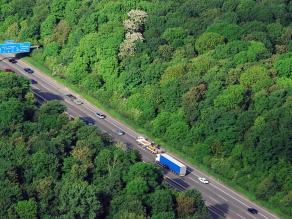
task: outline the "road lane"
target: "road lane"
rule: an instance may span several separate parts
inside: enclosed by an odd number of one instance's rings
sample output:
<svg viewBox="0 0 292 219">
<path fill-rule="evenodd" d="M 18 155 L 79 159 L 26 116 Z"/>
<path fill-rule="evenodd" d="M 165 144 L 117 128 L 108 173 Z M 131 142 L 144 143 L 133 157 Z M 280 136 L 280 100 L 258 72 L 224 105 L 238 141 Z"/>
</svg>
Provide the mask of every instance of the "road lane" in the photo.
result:
<svg viewBox="0 0 292 219">
<path fill-rule="evenodd" d="M 272 218 L 270 219 L 277 218 L 266 210 L 256 205 L 248 200 L 244 197 L 223 185 L 211 177 L 203 173 L 184 161 L 182 162 L 187 164 L 192 170 L 184 179 L 184 180 L 168 171 L 166 174 L 167 180 L 173 186 L 179 190 L 184 190 L 190 188 L 195 188 L 202 193 L 203 197 L 209 205 L 209 209 L 214 215 L 227 217 L 230 218 Z M 48 99 L 52 93 L 52 97 L 58 97 L 65 102 L 65 104 L 68 108 L 68 112 L 74 116 L 87 117 L 93 118 L 99 128 L 111 134 L 115 140 L 131 143 L 135 148 L 139 150 L 143 160 L 147 162 L 154 162 L 155 156 L 137 145 L 135 138 L 140 135 L 140 134 L 113 118 L 109 116 L 105 119 L 102 120 L 95 117 L 95 112 L 97 111 L 107 114 L 101 110 L 98 109 L 87 101 L 80 98 L 85 103 L 82 105 L 76 105 L 64 97 L 65 94 L 70 93 L 77 96 L 79 95 L 76 94 L 38 70 L 32 68 L 36 72 L 30 75 L 23 72 L 22 69 L 28 66 L 25 62 L 20 61 L 15 65 L 5 61 L 7 66 L 14 69 L 22 75 L 38 81 L 37 85 L 32 86 L 40 90 L 41 90 L 40 95 L 45 95 Z M 257 215 L 252 215 L 245 210 L 249 207 L 254 207 L 258 209 L 260 213 Z M 210 182 L 210 185 L 200 184 L 197 178 L 199 176 L 208 178 Z M 121 136 L 115 136 L 115 130 L 118 127 L 125 131 L 127 135 Z"/>
</svg>

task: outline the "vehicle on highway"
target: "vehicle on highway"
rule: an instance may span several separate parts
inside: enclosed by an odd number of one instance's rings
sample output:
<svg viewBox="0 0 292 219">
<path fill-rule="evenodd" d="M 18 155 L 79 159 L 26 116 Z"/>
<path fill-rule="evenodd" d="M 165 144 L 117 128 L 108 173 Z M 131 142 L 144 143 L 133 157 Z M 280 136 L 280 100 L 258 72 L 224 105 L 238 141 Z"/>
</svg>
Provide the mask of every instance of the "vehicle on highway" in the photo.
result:
<svg viewBox="0 0 292 219">
<path fill-rule="evenodd" d="M 75 96 L 71 94 L 66 94 L 65 96 L 71 101 L 78 105 L 84 104 L 83 103 L 83 102 Z"/>
<path fill-rule="evenodd" d="M 105 115 L 101 113 L 97 112 L 95 113 L 96 115 L 99 119 L 103 119 L 106 118 L 106 115 Z"/>
<path fill-rule="evenodd" d="M 69 99 L 73 101 L 73 100 L 77 99 L 74 95 L 70 94 L 66 94 L 65 96 L 69 98 Z"/>
<path fill-rule="evenodd" d="M 91 125 L 91 126 L 95 124 L 95 122 L 93 118 L 89 117 L 82 117 L 80 118 L 85 124 L 90 125 Z"/>
<path fill-rule="evenodd" d="M 116 129 L 115 133 L 120 136 L 125 134 L 125 132 L 124 131 L 120 129 Z"/>
<path fill-rule="evenodd" d="M 14 58 L 9 58 L 8 61 L 13 64 L 16 64 L 17 62 L 18 61 Z"/>
<path fill-rule="evenodd" d="M 138 136 L 136 139 L 136 140 L 140 146 L 145 147 L 152 145 L 151 144 L 151 142 L 146 139 L 146 138 L 142 136 Z"/>
<path fill-rule="evenodd" d="M 148 140 L 144 137 L 142 136 L 138 136 L 136 139 L 136 140 L 141 147 L 142 145 L 142 147 L 147 149 L 147 151 L 148 149 L 151 153 L 156 154 L 164 152 L 161 150 L 159 145 L 155 144 L 155 143 Z"/>
<path fill-rule="evenodd" d="M 84 103 L 79 99 L 74 99 L 73 102 L 78 105 L 80 105 Z"/>
<path fill-rule="evenodd" d="M 155 162 L 162 166 L 169 169 L 176 174 L 180 176 L 185 176 L 186 174 L 186 166 L 171 156 L 165 153 L 160 153 L 162 154 L 157 154 L 156 157 Z"/>
<path fill-rule="evenodd" d="M 206 178 L 202 177 L 200 177 L 197 179 L 201 182 L 205 184 L 209 184 L 209 182 Z"/>
<path fill-rule="evenodd" d="M 31 69 L 29 68 L 24 68 L 23 70 L 28 73 L 31 74 L 35 72 Z"/>
<path fill-rule="evenodd" d="M 258 212 L 258 210 L 254 208 L 250 208 L 246 209 L 249 210 L 247 211 L 253 214 L 257 214 Z"/>
<path fill-rule="evenodd" d="M 32 79 L 30 80 L 31 84 L 37 84 L 38 82 L 36 80 Z"/>
<path fill-rule="evenodd" d="M 13 70 L 9 68 L 5 68 L 4 71 L 7 72 L 15 72 Z"/>
<path fill-rule="evenodd" d="M 67 94 L 65 95 L 70 101 L 74 102 L 77 101 L 77 97 L 71 94 Z M 77 103 L 77 105 L 81 105 L 79 104 Z"/>
<path fill-rule="evenodd" d="M 64 95 L 71 101 L 74 101 L 78 98 L 74 96 L 75 95 L 69 94 Z"/>
</svg>

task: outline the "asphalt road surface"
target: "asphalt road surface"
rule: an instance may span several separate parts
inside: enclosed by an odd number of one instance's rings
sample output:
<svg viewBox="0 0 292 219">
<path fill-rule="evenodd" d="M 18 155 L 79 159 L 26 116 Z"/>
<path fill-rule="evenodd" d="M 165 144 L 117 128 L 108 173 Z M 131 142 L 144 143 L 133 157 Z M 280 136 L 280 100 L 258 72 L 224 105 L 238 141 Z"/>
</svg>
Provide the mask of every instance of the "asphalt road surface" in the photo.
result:
<svg viewBox="0 0 292 219">
<path fill-rule="evenodd" d="M 22 60 L 18 60 L 16 64 L 9 63 L 5 57 L 0 55 L 0 69 L 10 68 L 18 74 L 22 75 L 30 79 L 37 81 L 37 84 L 32 84 L 33 91 L 39 100 L 50 100 L 57 99 L 63 101 L 67 108 L 68 114 L 74 117 L 78 116 L 82 118 L 92 119 L 97 127 L 112 136 L 114 140 L 124 142 L 138 150 L 141 154 L 144 162 L 155 162 L 155 155 L 141 148 L 135 141 L 136 137 L 141 135 L 129 127 L 123 124 L 101 110 L 97 108 L 84 99 L 61 84 L 57 82 L 39 70 L 31 66 Z M 166 170 L 164 170 L 165 181 L 179 191 L 194 188 L 201 192 L 212 218 L 250 219 L 271 219 L 278 218 L 265 209 L 248 200 L 248 199 L 219 182 L 213 178 L 200 171 L 193 166 L 177 157 L 176 158 L 188 166 L 187 176 L 183 177 L 179 177 L 171 172 Z M 77 105 L 64 96 L 67 94 L 72 94 L 82 100 L 85 103 L 81 105 Z M 96 117 L 95 112 L 101 112 L 108 116 L 104 119 L 100 119 Z M 205 185 L 198 180 L 198 177 L 204 177 L 208 179 L 210 183 Z M 29 67 L 34 70 L 34 74 L 28 74 L 23 71 L 24 67 Z M 252 207 L 258 210 L 258 214 L 252 214 L 246 210 L 250 207 Z M 117 128 L 122 129 L 125 133 L 125 135 L 119 136 L 115 132 Z"/>
</svg>

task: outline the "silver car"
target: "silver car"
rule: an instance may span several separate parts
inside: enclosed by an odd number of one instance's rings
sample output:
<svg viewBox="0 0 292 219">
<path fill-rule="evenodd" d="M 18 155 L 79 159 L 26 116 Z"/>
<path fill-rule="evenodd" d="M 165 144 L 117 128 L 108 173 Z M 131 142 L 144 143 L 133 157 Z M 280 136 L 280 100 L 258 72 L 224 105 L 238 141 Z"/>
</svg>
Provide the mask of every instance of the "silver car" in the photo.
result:
<svg viewBox="0 0 292 219">
<path fill-rule="evenodd" d="M 125 132 L 123 130 L 119 129 L 118 129 L 115 131 L 117 135 L 121 136 L 125 134 Z"/>
<path fill-rule="evenodd" d="M 79 99 L 74 99 L 73 102 L 78 105 L 80 105 L 84 103 Z"/>
<path fill-rule="evenodd" d="M 97 112 L 95 113 L 98 118 L 101 119 L 105 119 L 106 117 L 107 116 L 101 113 Z"/>
</svg>

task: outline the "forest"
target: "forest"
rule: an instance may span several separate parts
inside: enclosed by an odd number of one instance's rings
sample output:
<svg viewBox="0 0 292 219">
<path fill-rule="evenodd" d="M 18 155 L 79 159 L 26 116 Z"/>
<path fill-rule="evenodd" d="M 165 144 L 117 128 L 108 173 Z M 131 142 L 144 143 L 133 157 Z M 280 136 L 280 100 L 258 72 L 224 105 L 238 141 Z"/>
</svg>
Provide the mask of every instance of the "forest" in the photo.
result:
<svg viewBox="0 0 292 219">
<path fill-rule="evenodd" d="M 292 1 L 284 0 L 147 0 L 102 0 L 98 1 L 86 0 L 0 0 L 0 39 L 14 39 L 18 41 L 27 41 L 42 47 L 31 52 L 31 57 L 50 69 L 53 75 L 67 81 L 114 110 L 165 143 L 169 148 L 178 151 L 195 164 L 199 164 L 250 194 L 273 210 L 277 209 L 288 217 L 292 217 L 292 50 Z"/>
<path fill-rule="evenodd" d="M 0 72 L 0 192 L 0 218 L 19 218 L 23 219 L 46 218 L 93 218 L 136 219 L 152 218 L 157 219 L 185 218 L 192 219 L 208 219 L 208 212 L 200 193 L 194 190 L 179 193 L 163 183 L 163 174 L 156 165 L 143 163 L 137 151 L 128 149 L 126 145 L 120 142 L 114 142 L 94 126 L 88 126 L 79 119 L 69 120 L 64 112 L 65 106 L 56 101 L 49 101 L 37 108 L 36 101 L 30 89 L 29 81 L 13 74 Z"/>
</svg>

